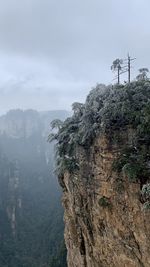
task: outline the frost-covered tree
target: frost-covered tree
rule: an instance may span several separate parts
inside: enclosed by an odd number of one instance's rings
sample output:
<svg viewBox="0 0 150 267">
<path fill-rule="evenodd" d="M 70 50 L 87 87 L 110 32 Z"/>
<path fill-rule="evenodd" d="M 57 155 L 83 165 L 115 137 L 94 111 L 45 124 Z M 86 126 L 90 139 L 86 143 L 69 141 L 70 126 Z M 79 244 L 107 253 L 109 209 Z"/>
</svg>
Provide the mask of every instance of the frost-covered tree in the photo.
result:
<svg viewBox="0 0 150 267">
<path fill-rule="evenodd" d="M 72 110 L 73 110 L 75 115 L 82 115 L 84 107 L 84 105 L 83 104 L 78 102 L 74 102 L 72 105 Z"/>
<path fill-rule="evenodd" d="M 129 84 L 116 86 L 107 86 L 100 84 L 93 88 L 87 97 L 85 104 L 75 103 L 73 106 L 75 113 L 62 124 L 55 136 L 56 136 L 58 161 L 59 170 L 63 173 L 65 169 L 72 171 L 79 167 L 78 163 L 77 148 L 80 147 L 84 147 L 84 149 L 89 149 L 98 135 L 107 135 L 108 140 L 111 142 L 117 142 L 118 138 L 118 131 L 128 129 L 128 127 L 132 127 L 136 131 L 136 135 L 134 139 L 134 145 L 133 149 L 129 149 L 128 153 L 122 153 L 122 158 L 117 159 L 118 165 L 117 169 L 120 173 L 124 169 L 125 165 L 129 167 L 128 174 L 130 170 L 130 176 L 134 178 L 134 180 L 142 179 L 146 180 L 150 175 L 150 171 L 147 165 L 148 160 L 147 158 L 150 153 L 149 149 L 150 145 L 150 89 L 150 81 L 143 81 L 139 82 L 133 82 Z"/>
<path fill-rule="evenodd" d="M 52 121 L 51 124 L 51 128 L 54 129 L 54 128 L 59 130 L 62 126 L 63 124 L 63 123 L 60 119 L 56 119 Z"/>
<path fill-rule="evenodd" d="M 60 119 L 56 119 L 52 121 L 50 125 L 51 127 L 51 132 L 48 137 L 48 141 L 51 142 L 55 140 L 57 140 L 58 136 L 58 132 L 61 128 L 63 124 L 63 123 Z"/>
<path fill-rule="evenodd" d="M 149 70 L 148 68 L 140 68 L 139 71 L 139 73 L 136 78 L 138 81 L 147 80 L 148 80 L 148 76 Z"/>
</svg>

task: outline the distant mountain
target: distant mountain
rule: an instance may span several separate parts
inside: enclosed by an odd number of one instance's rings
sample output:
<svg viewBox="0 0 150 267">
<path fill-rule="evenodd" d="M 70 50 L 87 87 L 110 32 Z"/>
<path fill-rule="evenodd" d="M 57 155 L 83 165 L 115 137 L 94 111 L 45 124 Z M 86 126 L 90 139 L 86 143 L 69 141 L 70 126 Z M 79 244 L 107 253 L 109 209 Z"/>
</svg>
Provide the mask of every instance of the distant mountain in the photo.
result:
<svg viewBox="0 0 150 267">
<path fill-rule="evenodd" d="M 54 147 L 47 142 L 47 137 L 49 132 L 51 119 L 59 118 L 63 120 L 70 114 L 65 111 L 57 111 L 39 112 L 32 110 L 23 111 L 21 110 L 13 110 L 0 117 L 0 266 L 9 267 L 66 267 L 66 257 L 63 238 L 63 212 L 60 201 L 61 195 L 57 181 L 54 172 Z"/>
<path fill-rule="evenodd" d="M 7 115 L 0 116 L 0 134 L 7 134 L 7 136 L 15 138 L 21 138 L 26 137 L 24 138 L 30 137 L 33 133 L 41 131 L 40 132 L 46 136 L 47 135 L 49 131 L 50 123 L 53 119 L 58 118 L 62 120 L 69 116 L 69 112 L 63 110 L 49 111 L 38 112 L 34 110 L 28 110 L 24 111 L 19 109 L 15 110 L 10 110 L 10 111 L 5 114 Z"/>
</svg>

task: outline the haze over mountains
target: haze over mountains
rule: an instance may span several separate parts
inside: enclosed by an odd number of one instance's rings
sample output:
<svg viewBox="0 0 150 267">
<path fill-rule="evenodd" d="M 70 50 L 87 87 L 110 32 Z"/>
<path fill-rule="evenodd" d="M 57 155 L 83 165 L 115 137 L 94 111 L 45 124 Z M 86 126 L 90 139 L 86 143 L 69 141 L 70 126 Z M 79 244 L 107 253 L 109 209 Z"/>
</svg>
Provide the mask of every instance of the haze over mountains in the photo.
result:
<svg viewBox="0 0 150 267">
<path fill-rule="evenodd" d="M 65 249 L 63 239 L 63 213 L 60 201 L 61 195 L 57 181 L 54 172 L 54 150 L 53 146 L 47 142 L 47 138 L 49 130 L 50 121 L 57 117 L 63 120 L 69 114 L 65 111 L 57 111 L 39 112 L 32 110 L 23 111 L 21 110 L 13 110 L 0 117 L 0 266 L 7 267 L 34 267 L 65 266 Z"/>
</svg>

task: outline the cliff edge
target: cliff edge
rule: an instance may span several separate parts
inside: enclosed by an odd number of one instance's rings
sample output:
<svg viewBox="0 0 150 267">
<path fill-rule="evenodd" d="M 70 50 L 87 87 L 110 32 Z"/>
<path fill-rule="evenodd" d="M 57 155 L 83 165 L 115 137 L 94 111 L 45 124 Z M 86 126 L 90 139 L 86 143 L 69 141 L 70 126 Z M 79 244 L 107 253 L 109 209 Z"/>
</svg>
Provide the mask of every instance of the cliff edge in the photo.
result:
<svg viewBox="0 0 150 267">
<path fill-rule="evenodd" d="M 86 100 L 85 104 L 74 103 L 73 106 L 74 113 L 72 117 L 67 119 L 59 128 L 58 133 L 53 136 L 57 141 L 57 169 L 60 183 L 63 189 L 63 204 L 65 211 L 64 217 L 65 223 L 65 239 L 68 252 L 68 267 L 150 267 L 150 154 L 150 82 L 146 81 L 141 81 L 122 86 L 109 86 L 99 85 L 91 91 Z"/>
</svg>

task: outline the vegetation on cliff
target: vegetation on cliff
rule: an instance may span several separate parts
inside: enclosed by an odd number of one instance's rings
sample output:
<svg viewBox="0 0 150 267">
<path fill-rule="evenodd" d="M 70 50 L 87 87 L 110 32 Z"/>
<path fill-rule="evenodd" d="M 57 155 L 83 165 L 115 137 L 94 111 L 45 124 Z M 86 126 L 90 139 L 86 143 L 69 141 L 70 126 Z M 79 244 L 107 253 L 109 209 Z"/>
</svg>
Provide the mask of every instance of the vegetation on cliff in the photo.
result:
<svg viewBox="0 0 150 267">
<path fill-rule="evenodd" d="M 83 148 L 88 150 L 98 135 L 107 135 L 110 145 L 121 144 L 122 149 L 119 153 L 118 157 L 114 162 L 113 169 L 119 173 L 123 173 L 133 182 L 140 181 L 141 187 L 146 183 L 147 183 L 150 176 L 150 82 L 147 80 L 141 80 L 124 85 L 108 86 L 100 84 L 93 88 L 87 97 L 85 104 L 77 103 L 73 103 L 73 110 L 74 112 L 72 117 L 65 120 L 63 124 L 58 121 L 54 121 L 52 125 L 59 130 L 54 133 L 50 134 L 49 139 L 57 141 L 56 145 L 57 155 L 57 167 L 58 175 L 61 176 L 67 170 L 71 173 L 80 168 L 76 152 L 76 148 L 80 146 L 85 147 Z M 132 143 L 123 145 L 122 133 L 127 130 L 132 129 L 133 134 Z"/>
</svg>

